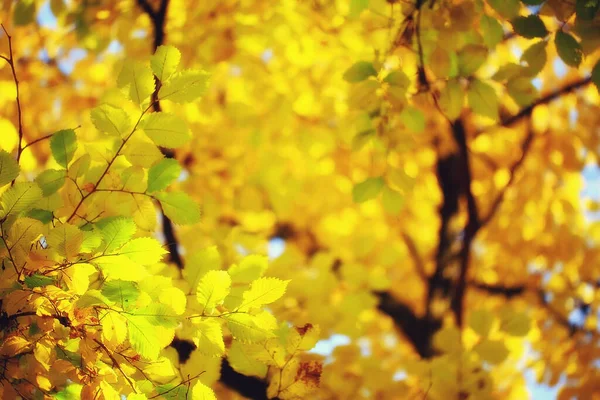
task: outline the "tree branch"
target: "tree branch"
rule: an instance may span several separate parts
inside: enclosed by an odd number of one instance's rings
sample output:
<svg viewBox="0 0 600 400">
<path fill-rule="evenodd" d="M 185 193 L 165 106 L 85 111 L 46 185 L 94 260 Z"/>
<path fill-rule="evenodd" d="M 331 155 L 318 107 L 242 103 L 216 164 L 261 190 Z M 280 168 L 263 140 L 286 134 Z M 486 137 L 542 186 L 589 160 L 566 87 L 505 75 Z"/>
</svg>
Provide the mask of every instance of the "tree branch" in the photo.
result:
<svg viewBox="0 0 600 400">
<path fill-rule="evenodd" d="M 22 149 L 23 134 L 22 111 L 20 100 L 19 83 L 16 72 L 15 68 L 13 51 L 12 42 L 12 38 L 2 23 L 0 25 L 7 37 L 8 41 L 9 53 L 9 57 L 2 57 L 9 65 L 11 69 L 12 74 L 16 89 L 16 99 L 18 118 L 18 143 L 16 160 L 18 165 L 21 155 L 23 148 Z M 13 185 L 16 179 L 16 178 L 12 182 Z"/>
</svg>

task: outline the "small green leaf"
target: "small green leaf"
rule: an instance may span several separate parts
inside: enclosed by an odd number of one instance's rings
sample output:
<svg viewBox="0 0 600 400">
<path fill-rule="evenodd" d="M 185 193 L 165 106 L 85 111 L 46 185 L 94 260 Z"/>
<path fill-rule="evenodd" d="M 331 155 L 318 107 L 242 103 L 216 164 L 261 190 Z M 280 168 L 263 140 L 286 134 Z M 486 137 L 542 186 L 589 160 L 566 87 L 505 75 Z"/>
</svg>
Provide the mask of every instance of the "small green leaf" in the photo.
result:
<svg viewBox="0 0 600 400">
<path fill-rule="evenodd" d="M 449 80 L 447 83 L 445 88 L 441 90 L 439 101 L 440 107 L 449 119 L 454 120 L 459 117 L 462 111 L 464 103 L 464 91 L 459 81 L 455 80 Z"/>
<path fill-rule="evenodd" d="M 383 188 L 385 183 L 383 177 L 371 177 L 360 183 L 355 184 L 352 191 L 353 199 L 355 203 L 361 203 L 372 199 L 376 197 Z"/>
<path fill-rule="evenodd" d="M 53 217 L 53 213 L 52 212 L 47 210 L 37 209 L 34 208 L 28 212 L 26 216 L 33 219 L 37 220 L 43 223 L 44 224 L 46 224 L 52 221 Z"/>
<path fill-rule="evenodd" d="M 176 159 L 161 159 L 158 163 L 154 164 L 148 171 L 148 181 L 147 192 L 150 193 L 165 189 L 181 175 L 181 167 Z"/>
<path fill-rule="evenodd" d="M 518 34 L 526 38 L 533 38 L 538 37 L 542 38 L 548 35 L 548 31 L 544 23 L 539 16 L 535 15 L 531 15 L 527 16 L 520 16 L 512 20 L 513 30 Z"/>
<path fill-rule="evenodd" d="M 405 95 L 411 83 L 409 78 L 406 73 L 400 70 L 395 70 L 397 71 L 393 71 L 386 76 L 383 81 L 396 88 L 400 89 L 401 93 Z"/>
<path fill-rule="evenodd" d="M 1 187 L 7 184 L 17 177 L 20 169 L 18 164 L 14 158 L 7 152 L 3 150 L 0 150 L 0 187 Z"/>
<path fill-rule="evenodd" d="M 110 300 L 118 304 L 125 309 L 134 305 L 140 294 L 140 290 L 137 284 L 131 281 L 115 280 L 108 281 L 102 286 L 101 294 Z"/>
<path fill-rule="evenodd" d="M 600 7 L 600 0 L 576 0 L 576 12 L 577 18 L 588 21 L 594 19 Z"/>
<path fill-rule="evenodd" d="M 37 274 L 36 274 L 29 276 L 25 277 L 24 281 L 26 286 L 29 288 L 41 287 L 53 284 L 56 282 L 55 278 L 43 275 Z"/>
<path fill-rule="evenodd" d="M 400 120 L 408 129 L 414 133 L 419 133 L 425 130 L 425 117 L 422 111 L 416 108 L 412 107 L 407 107 L 403 109 L 400 115 Z"/>
<path fill-rule="evenodd" d="M 38 202 L 42 197 L 42 191 L 36 183 L 30 182 L 19 182 L 14 185 L 4 192 L 0 198 L 0 217 L 11 215 L 15 215 L 21 212 L 30 210 L 36 202 Z"/>
<path fill-rule="evenodd" d="M 77 148 L 77 144 L 75 132 L 73 129 L 67 129 L 65 130 L 61 130 L 53 134 L 50 140 L 50 147 L 54 158 L 58 164 L 65 168 L 67 168 L 72 159 Z"/>
<path fill-rule="evenodd" d="M 482 30 L 482 34 L 484 42 L 488 48 L 493 48 L 502 41 L 504 34 L 502 26 L 499 21 L 495 18 L 491 17 L 487 15 L 482 15 L 480 22 L 480 26 Z"/>
<path fill-rule="evenodd" d="M 525 50 L 521 57 L 520 61 L 525 62 L 528 66 L 528 72 L 532 75 L 537 75 L 543 69 L 546 64 L 547 60 L 547 52 L 546 50 L 547 42 L 542 40 L 532 45 Z"/>
<path fill-rule="evenodd" d="M 526 77 L 519 77 L 508 82 L 507 87 L 508 93 L 519 106 L 524 107 L 528 106 L 535 101 L 539 94 L 537 89 L 535 87 L 531 82 L 530 78 Z"/>
<path fill-rule="evenodd" d="M 15 5 L 13 15 L 13 21 L 14 25 L 19 26 L 23 26 L 28 24 L 34 21 L 36 12 L 36 2 L 33 0 L 18 0 Z"/>
<path fill-rule="evenodd" d="M 49 169 L 42 172 L 35 180 L 42 190 L 43 196 L 46 197 L 51 195 L 57 192 L 64 184 L 66 176 L 66 171 L 64 170 Z"/>
<path fill-rule="evenodd" d="M 462 76 L 469 76 L 476 72 L 483 64 L 486 60 L 488 55 L 488 50 L 486 46 L 476 45 L 471 44 L 462 48 L 458 54 L 458 62 L 459 74 Z"/>
<path fill-rule="evenodd" d="M 405 198 L 403 195 L 387 186 L 383 187 L 382 202 L 384 208 L 389 214 L 394 215 L 399 214 L 403 207 L 405 203 Z"/>
<path fill-rule="evenodd" d="M 592 70 L 591 77 L 592 81 L 596 86 L 599 91 L 600 91 L 600 61 L 598 61 L 595 65 Z"/>
<path fill-rule="evenodd" d="M 356 83 L 365 80 L 371 76 L 376 76 L 377 72 L 374 67 L 372 63 L 365 61 L 359 61 L 350 67 L 343 75 L 344 80 L 350 83 Z"/>
<path fill-rule="evenodd" d="M 99 228 L 101 234 L 105 245 L 104 252 L 109 253 L 113 252 L 128 242 L 136 231 L 136 226 L 132 218 L 117 216 L 112 216 L 100 220 L 95 224 L 97 228 Z"/>
<path fill-rule="evenodd" d="M 491 85 L 479 80 L 473 80 L 470 85 L 467 94 L 469 105 L 475 113 L 492 119 L 498 119 L 498 112 L 499 104 L 497 95 L 495 90 Z"/>
<path fill-rule="evenodd" d="M 350 0 L 350 10 L 349 15 L 352 17 L 357 17 L 360 15 L 363 10 L 367 9 L 369 4 L 369 0 Z"/>
<path fill-rule="evenodd" d="M 562 31 L 557 31 L 555 38 L 555 43 L 559 57 L 563 60 L 564 63 L 570 66 L 575 67 L 579 66 L 583 58 L 583 51 L 579 42 L 570 34 Z"/>
<path fill-rule="evenodd" d="M 520 9 L 520 5 L 519 0 L 488 0 L 488 4 L 499 14 L 503 17 L 507 19 L 511 19 L 515 18 L 518 14 Z"/>
</svg>

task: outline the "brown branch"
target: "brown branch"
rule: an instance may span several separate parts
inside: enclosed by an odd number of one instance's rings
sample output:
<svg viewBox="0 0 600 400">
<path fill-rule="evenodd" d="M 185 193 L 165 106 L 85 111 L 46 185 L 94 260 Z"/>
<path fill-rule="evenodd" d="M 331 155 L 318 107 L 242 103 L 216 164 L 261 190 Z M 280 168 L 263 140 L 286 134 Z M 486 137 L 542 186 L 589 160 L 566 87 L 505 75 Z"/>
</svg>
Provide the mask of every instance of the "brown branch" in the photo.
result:
<svg viewBox="0 0 600 400">
<path fill-rule="evenodd" d="M 423 358 L 428 358 L 434 355 L 431 345 L 431 337 L 428 333 L 437 331 L 441 326 L 441 321 L 437 320 L 430 320 L 426 317 L 420 317 L 415 314 L 411 307 L 401 302 L 388 292 L 373 292 L 379 299 L 378 309 L 391 318 L 398 329 L 403 333 L 413 346 L 419 355 Z"/>
<path fill-rule="evenodd" d="M 509 299 L 523 295 L 526 292 L 527 288 L 526 286 L 511 286 L 493 285 L 480 282 L 470 282 L 469 286 L 479 290 L 487 292 L 488 294 L 501 296 L 505 297 Z"/>
<path fill-rule="evenodd" d="M 572 82 L 540 98 L 514 115 L 502 121 L 498 126 L 508 127 L 513 125 L 525 118 L 531 115 L 536 106 L 548 104 L 564 95 L 586 86 L 592 82 L 591 77 L 589 77 L 580 79 Z"/>
<path fill-rule="evenodd" d="M 459 148 L 460 172 L 463 179 L 463 193 L 466 198 L 467 204 L 468 221 L 464 233 L 464 237 L 462 247 L 460 253 L 460 270 L 455 293 L 451 301 L 451 307 L 456 318 L 458 327 L 462 326 L 464 312 L 463 308 L 467 279 L 471 246 L 480 225 L 476 201 L 471 189 L 472 177 L 466 135 L 466 131 L 462 120 L 458 119 L 452 125 L 452 132 Z"/>
<path fill-rule="evenodd" d="M 410 236 L 404 232 L 402 232 L 401 235 L 405 243 L 406 247 L 407 247 L 415 265 L 416 270 L 420 277 L 424 280 L 428 279 L 425 269 L 423 261 L 420 256 L 417 248 L 414 242 Z"/>
<path fill-rule="evenodd" d="M 22 109 L 20 101 L 19 83 L 16 72 L 15 68 L 13 51 L 12 42 L 12 38 L 2 23 L 0 25 L 7 37 L 8 41 L 9 53 L 9 57 L 2 57 L 9 65 L 11 69 L 12 74 L 16 89 L 16 100 L 18 116 L 18 143 L 16 160 L 18 164 L 19 163 L 22 151 L 23 130 L 22 115 Z M 12 182 L 14 185 L 16 178 Z"/>
<path fill-rule="evenodd" d="M 131 380 L 121 367 L 119 362 L 113 356 L 110 351 L 103 343 L 96 339 L 93 339 L 104 351 L 113 363 L 113 367 L 116 367 L 121 373 L 125 379 L 131 387 L 134 393 L 138 393 L 135 386 Z"/>
</svg>

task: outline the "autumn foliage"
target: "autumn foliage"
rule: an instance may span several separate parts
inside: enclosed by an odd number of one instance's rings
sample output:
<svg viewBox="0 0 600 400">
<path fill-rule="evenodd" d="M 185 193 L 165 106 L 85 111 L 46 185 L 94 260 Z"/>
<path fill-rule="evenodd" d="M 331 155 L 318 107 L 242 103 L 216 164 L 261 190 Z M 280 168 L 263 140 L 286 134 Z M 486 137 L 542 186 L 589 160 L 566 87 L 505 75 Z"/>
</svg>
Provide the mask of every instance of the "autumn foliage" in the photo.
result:
<svg viewBox="0 0 600 400">
<path fill-rule="evenodd" d="M 599 152 L 600 21 L 598 0 L 302 0 L 260 1 L 110 0 L 104 1 L 4 0 L 1 11 L 0 72 L 0 398 L 5 399 L 358 399 L 528 399 L 534 381 L 556 388 L 559 398 L 600 398 L 598 309 L 600 302 L 600 242 L 598 172 Z"/>
</svg>

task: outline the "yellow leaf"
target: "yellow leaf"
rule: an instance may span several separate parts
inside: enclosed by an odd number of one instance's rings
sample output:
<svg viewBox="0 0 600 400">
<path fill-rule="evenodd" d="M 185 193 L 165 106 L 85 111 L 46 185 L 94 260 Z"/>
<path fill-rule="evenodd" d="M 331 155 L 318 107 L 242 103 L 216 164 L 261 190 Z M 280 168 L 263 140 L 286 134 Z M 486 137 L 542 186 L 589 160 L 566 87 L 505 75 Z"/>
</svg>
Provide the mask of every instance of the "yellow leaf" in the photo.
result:
<svg viewBox="0 0 600 400">
<path fill-rule="evenodd" d="M 492 364 L 498 364 L 504 361 L 508 356 L 509 352 L 505 345 L 503 341 L 499 340 L 494 340 L 484 339 L 472 349 L 484 360 Z"/>
<path fill-rule="evenodd" d="M 169 100 L 178 103 L 182 103 L 194 101 L 206 91 L 209 79 L 209 75 L 203 71 L 190 70 L 186 71 L 183 71 L 174 75 L 162 85 L 157 96 L 162 100 Z"/>
<path fill-rule="evenodd" d="M 127 320 L 119 313 L 110 310 L 100 317 L 102 329 L 102 336 L 104 341 L 110 343 L 113 348 L 121 344 L 126 340 L 127 334 Z"/>
<path fill-rule="evenodd" d="M 281 297 L 285 292 L 289 281 L 283 281 L 278 278 L 260 278 L 252 282 L 249 290 L 245 292 L 244 291 L 242 304 L 237 308 L 242 311 L 246 311 L 252 308 L 258 308 L 264 305 L 272 303 Z"/>
<path fill-rule="evenodd" d="M 168 45 L 161 45 L 156 50 L 150 61 L 152 70 L 156 76 L 161 82 L 169 79 L 176 69 L 179 64 L 181 57 L 180 51 L 175 47 Z"/>
<path fill-rule="evenodd" d="M 238 341 L 234 341 L 227 354 L 227 358 L 232 368 L 236 371 L 245 375 L 254 376 L 261 378 L 265 377 L 268 369 L 267 365 L 253 358 L 249 355 L 247 353 L 248 348 L 246 344 L 242 344 Z"/>
<path fill-rule="evenodd" d="M 201 280 L 197 288 L 197 299 L 200 305 L 204 307 L 203 312 L 206 311 L 211 312 L 217 305 L 221 303 L 229 293 L 231 285 L 231 279 L 229 275 L 226 271 L 208 271 Z"/>
<path fill-rule="evenodd" d="M 239 264 L 235 264 L 230 267 L 228 271 L 233 283 L 249 283 L 261 277 L 268 267 L 268 258 L 265 256 L 252 254 L 245 257 L 241 260 Z"/>
<path fill-rule="evenodd" d="M 490 311 L 483 309 L 472 311 L 472 313 L 469 316 L 469 325 L 475 332 L 481 336 L 487 336 L 493 324 L 494 318 Z"/>
<path fill-rule="evenodd" d="M 107 134 L 121 137 L 129 133 L 132 126 L 131 121 L 126 111 L 107 104 L 103 104 L 91 110 L 90 116 L 93 124 L 99 131 Z"/>
<path fill-rule="evenodd" d="M 139 105 L 145 101 L 152 93 L 154 90 L 155 83 L 152 71 L 147 65 L 138 61 L 127 59 L 125 62 L 117 80 L 117 83 L 119 87 L 129 86 L 129 96 L 133 102 Z"/>
<path fill-rule="evenodd" d="M 223 355 L 225 350 L 225 347 L 223 339 L 223 335 L 220 321 L 213 319 L 206 319 L 194 325 L 197 330 L 193 338 L 194 341 L 199 351 L 208 356 L 215 357 L 219 357 Z"/>
<path fill-rule="evenodd" d="M 145 237 L 134 239 L 128 242 L 119 250 L 119 254 L 125 255 L 130 259 L 135 262 L 142 265 L 150 265 L 161 261 L 164 255 L 168 253 L 156 239 Z"/>
<path fill-rule="evenodd" d="M 216 396 L 213 390 L 209 387 L 200 382 L 197 382 L 192 389 L 191 396 L 191 400 L 217 400 Z"/>
</svg>

